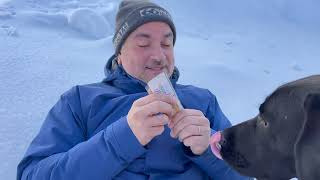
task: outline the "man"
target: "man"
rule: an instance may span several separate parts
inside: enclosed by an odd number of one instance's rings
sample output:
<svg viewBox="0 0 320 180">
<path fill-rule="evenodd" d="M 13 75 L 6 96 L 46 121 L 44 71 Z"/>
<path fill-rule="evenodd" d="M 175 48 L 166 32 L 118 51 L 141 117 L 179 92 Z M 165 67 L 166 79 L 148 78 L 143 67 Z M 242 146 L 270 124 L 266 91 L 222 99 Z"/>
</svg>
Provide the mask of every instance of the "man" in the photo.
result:
<svg viewBox="0 0 320 180">
<path fill-rule="evenodd" d="M 229 122 L 221 111 L 215 97 L 208 90 L 197 88 L 193 86 L 184 86 L 176 83 L 179 76 L 178 70 L 174 65 L 174 57 L 173 48 L 176 38 L 176 31 L 170 15 L 165 9 L 148 1 L 122 1 L 116 19 L 116 30 L 114 38 L 115 54 L 109 60 L 105 68 L 106 78 L 100 83 L 74 87 L 63 95 L 49 113 L 39 133 L 32 142 L 18 168 L 17 180 L 29 180 L 50 179 L 54 180 L 71 179 L 79 180 L 126 179 L 188 179 L 241 180 L 246 179 L 230 169 L 225 163 L 214 156 L 209 147 L 209 140 L 212 133 L 230 126 Z M 173 98 L 159 94 L 148 95 L 145 89 L 146 83 L 161 72 L 168 74 L 180 100 L 185 109 L 177 113 L 172 109 L 176 102 Z"/>
</svg>

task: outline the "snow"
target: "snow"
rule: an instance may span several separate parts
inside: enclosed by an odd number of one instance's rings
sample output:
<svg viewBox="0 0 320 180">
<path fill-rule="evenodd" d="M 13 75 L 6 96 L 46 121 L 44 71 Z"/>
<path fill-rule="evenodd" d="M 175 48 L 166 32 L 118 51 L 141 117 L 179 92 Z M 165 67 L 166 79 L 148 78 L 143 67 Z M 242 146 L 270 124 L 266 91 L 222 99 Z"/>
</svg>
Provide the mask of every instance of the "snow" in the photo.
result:
<svg viewBox="0 0 320 180">
<path fill-rule="evenodd" d="M 228 0 L 221 1 L 215 0 L 186 0 L 182 5 L 180 0 L 156 0 L 172 13 L 178 34 L 175 50 L 176 62 L 181 74 L 180 83 L 191 84 L 210 89 L 217 97 L 224 112 L 235 125 L 256 115 L 259 106 L 267 95 L 280 85 L 286 82 L 314 74 L 319 74 L 320 56 L 319 46 L 320 38 L 320 11 L 316 10 L 320 6 L 320 1 L 314 0 L 268 0 L 263 1 L 247 0 L 240 1 Z M 0 91 L 0 179 L 15 179 L 17 164 L 21 159 L 29 144 L 38 131 L 47 113 L 62 93 L 75 85 L 101 81 L 104 77 L 103 68 L 106 61 L 113 52 L 112 39 L 115 15 L 119 1 L 112 0 L 0 0 L 0 78 L 1 82 Z"/>
<path fill-rule="evenodd" d="M 5 36 L 18 36 L 18 34 L 17 29 L 11 26 L 4 25 L 0 27 L 2 31 L 0 33 L 1 34 Z"/>
</svg>

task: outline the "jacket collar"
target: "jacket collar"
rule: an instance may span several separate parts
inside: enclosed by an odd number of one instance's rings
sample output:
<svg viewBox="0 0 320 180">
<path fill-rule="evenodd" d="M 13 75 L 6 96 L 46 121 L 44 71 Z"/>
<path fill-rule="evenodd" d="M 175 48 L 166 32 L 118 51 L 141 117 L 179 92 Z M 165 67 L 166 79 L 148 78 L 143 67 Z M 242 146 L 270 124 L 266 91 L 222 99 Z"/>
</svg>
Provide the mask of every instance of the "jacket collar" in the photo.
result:
<svg viewBox="0 0 320 180">
<path fill-rule="evenodd" d="M 147 84 L 141 80 L 138 79 L 132 76 L 126 72 L 122 66 L 117 64 L 117 57 L 114 55 L 112 55 L 107 62 L 105 67 L 104 70 L 105 76 L 106 76 L 103 82 L 119 88 L 128 94 L 144 92 L 146 92 L 145 88 Z M 178 70 L 175 66 L 173 74 L 170 78 L 171 84 L 175 87 L 180 75 Z"/>
</svg>

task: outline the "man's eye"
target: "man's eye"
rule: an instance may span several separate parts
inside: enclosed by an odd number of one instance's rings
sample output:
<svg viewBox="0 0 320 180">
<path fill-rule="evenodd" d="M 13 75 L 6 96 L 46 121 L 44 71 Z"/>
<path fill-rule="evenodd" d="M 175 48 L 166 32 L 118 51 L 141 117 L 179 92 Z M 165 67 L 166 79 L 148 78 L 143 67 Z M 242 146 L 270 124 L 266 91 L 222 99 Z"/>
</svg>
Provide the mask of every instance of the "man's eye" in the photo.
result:
<svg viewBox="0 0 320 180">
<path fill-rule="evenodd" d="M 162 46 L 166 47 L 170 47 L 172 45 L 170 44 L 162 44 Z"/>
<path fill-rule="evenodd" d="M 148 44 L 138 44 L 139 47 L 148 47 L 150 45 Z"/>
</svg>

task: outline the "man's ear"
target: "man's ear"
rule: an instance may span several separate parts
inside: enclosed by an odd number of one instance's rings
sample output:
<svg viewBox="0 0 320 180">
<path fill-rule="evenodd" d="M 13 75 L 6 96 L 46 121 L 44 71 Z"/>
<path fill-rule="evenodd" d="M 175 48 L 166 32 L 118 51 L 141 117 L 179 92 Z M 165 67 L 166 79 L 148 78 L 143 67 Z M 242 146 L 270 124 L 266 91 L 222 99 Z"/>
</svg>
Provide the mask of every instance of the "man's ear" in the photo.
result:
<svg viewBox="0 0 320 180">
<path fill-rule="evenodd" d="M 117 56 L 117 61 L 118 65 L 121 65 L 122 62 L 121 57 L 122 59 L 121 54 L 120 52 Z"/>
<path fill-rule="evenodd" d="M 305 100 L 303 105 L 304 113 L 304 123 L 302 128 L 299 134 L 297 141 L 295 145 L 295 156 L 296 170 L 298 178 L 304 180 L 304 179 L 309 180 L 316 180 L 320 179 L 320 174 L 319 170 L 320 164 L 320 158 L 319 154 L 320 150 L 320 143 L 319 139 L 320 135 L 320 93 L 314 93 L 308 95 Z"/>
</svg>

